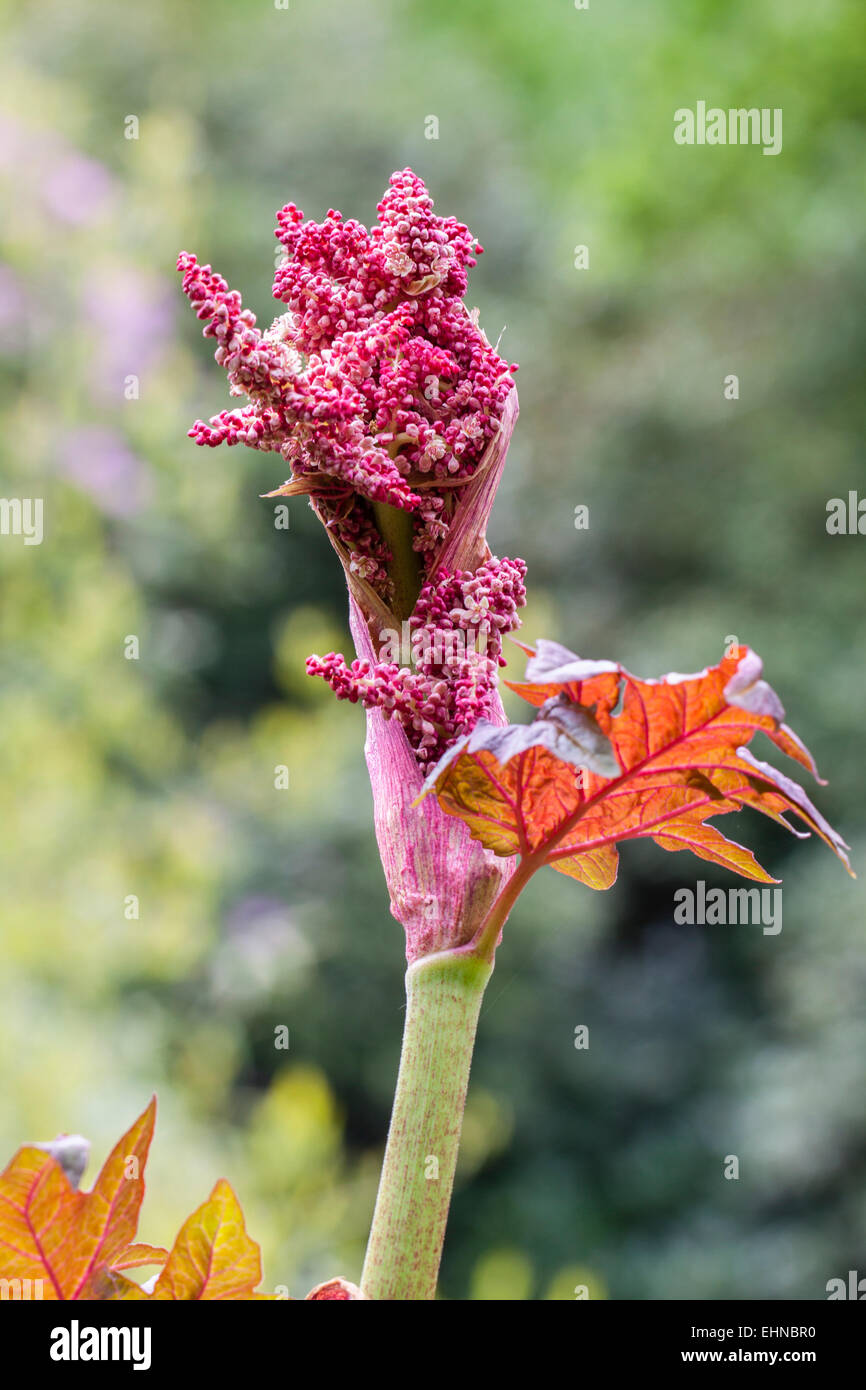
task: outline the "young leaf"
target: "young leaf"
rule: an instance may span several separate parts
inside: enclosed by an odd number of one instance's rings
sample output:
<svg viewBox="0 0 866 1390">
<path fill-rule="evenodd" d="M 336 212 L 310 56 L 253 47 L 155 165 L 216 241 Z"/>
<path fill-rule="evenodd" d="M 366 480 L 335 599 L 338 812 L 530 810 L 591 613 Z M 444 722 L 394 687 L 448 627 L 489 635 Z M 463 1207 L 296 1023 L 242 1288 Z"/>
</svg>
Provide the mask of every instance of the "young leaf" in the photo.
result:
<svg viewBox="0 0 866 1390">
<path fill-rule="evenodd" d="M 150 1294 L 118 1273 L 109 1273 L 103 1281 L 99 1296 L 107 1299 L 129 1301 L 259 1300 L 266 1296 L 255 1292 L 262 1277 L 260 1248 L 246 1233 L 242 1209 L 230 1185 L 222 1179 L 214 1187 L 208 1200 L 197 1209 L 181 1228 L 168 1259 Z"/>
<path fill-rule="evenodd" d="M 59 1162 L 46 1151 L 29 1146 L 20 1149 L 0 1177 L 0 1277 L 41 1280 L 44 1299 L 73 1300 L 93 1297 L 93 1286 L 105 1268 L 124 1267 L 133 1251 L 148 1251 L 151 1263 L 165 1257 L 166 1252 L 149 1247 L 132 1246 L 145 1185 L 143 1175 L 154 1127 L 155 1098 L 111 1152 L 91 1191 L 84 1193 L 73 1187 Z"/>
<path fill-rule="evenodd" d="M 182 1300 L 263 1299 L 270 1296 L 254 1292 L 262 1277 L 259 1246 L 246 1235 L 242 1211 L 228 1182 L 218 1181 L 209 1198 L 184 1224 L 170 1253 L 159 1247 L 134 1242 L 144 1187 L 143 1175 L 154 1127 L 155 1099 L 113 1149 L 90 1192 L 78 1192 L 54 1155 L 58 1145 L 22 1147 L 0 1177 L 0 1278 L 42 1281 L 42 1297 L 53 1300 Z M 123 1270 L 146 1265 L 164 1265 L 151 1295 L 124 1275 Z"/>
<path fill-rule="evenodd" d="M 449 749 L 425 781 L 422 796 L 434 790 L 444 811 L 465 820 L 473 837 L 501 856 L 518 854 L 537 866 L 544 862 L 598 890 L 610 887 L 617 875 L 619 841 L 649 837 L 666 850 L 689 849 L 699 857 L 759 881 L 774 882 L 748 850 L 726 839 L 708 820 L 749 806 L 802 835 L 785 818 L 791 812 L 826 842 L 849 869 L 845 845 L 799 786 L 745 748 L 756 731 L 763 731 L 778 748 L 818 777 L 811 755 L 783 721 L 784 710 L 776 694 L 763 679 L 760 658 L 740 646 L 716 666 L 692 676 L 669 675 L 658 680 L 640 680 L 613 663 L 582 660 L 559 644 L 543 641 L 529 655 L 525 682 L 510 687 L 540 709 L 535 724 L 497 729 L 483 722 Z"/>
</svg>

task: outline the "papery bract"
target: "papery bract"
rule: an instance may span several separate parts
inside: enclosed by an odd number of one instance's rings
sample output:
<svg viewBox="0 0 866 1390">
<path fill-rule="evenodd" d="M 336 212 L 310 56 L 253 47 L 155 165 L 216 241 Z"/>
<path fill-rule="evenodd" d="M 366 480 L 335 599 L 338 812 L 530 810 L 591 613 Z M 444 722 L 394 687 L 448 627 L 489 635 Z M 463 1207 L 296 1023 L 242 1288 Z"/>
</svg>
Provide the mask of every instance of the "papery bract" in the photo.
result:
<svg viewBox="0 0 866 1390">
<path fill-rule="evenodd" d="M 467 827 L 445 813 L 433 799 L 419 807 L 415 803 L 421 791 L 424 777 L 401 723 L 394 719 L 386 719 L 380 709 L 370 708 L 367 714 L 366 758 L 372 789 L 376 836 L 394 917 L 405 927 L 408 961 L 468 942 L 514 870 L 514 862 L 499 858 L 470 837 Z M 358 652 L 373 654 L 365 622 L 355 601 L 351 600 L 351 626 Z M 498 695 L 494 694 L 491 716 L 504 725 L 506 719 Z"/>
</svg>

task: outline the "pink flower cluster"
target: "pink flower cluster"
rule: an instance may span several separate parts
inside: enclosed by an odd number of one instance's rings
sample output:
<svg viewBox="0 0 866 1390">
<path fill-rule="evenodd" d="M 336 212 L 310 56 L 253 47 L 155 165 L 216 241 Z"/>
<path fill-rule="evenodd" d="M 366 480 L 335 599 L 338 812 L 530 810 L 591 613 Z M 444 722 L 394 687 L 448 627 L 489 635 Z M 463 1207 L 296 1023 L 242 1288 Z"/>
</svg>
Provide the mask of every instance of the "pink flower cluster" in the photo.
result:
<svg viewBox="0 0 866 1390">
<path fill-rule="evenodd" d="M 388 608 L 396 594 L 389 570 L 394 557 L 379 525 L 383 503 L 411 516 L 411 549 L 417 553 L 421 594 L 411 621 L 417 629 L 441 622 L 463 632 L 470 625 L 489 632 L 495 652 L 465 654 L 460 662 L 403 669 L 390 663 L 346 665 L 340 657 L 313 658 L 309 669 L 327 678 L 339 695 L 397 713 L 422 763 L 486 711 L 495 682 L 501 633 L 516 625 L 515 610 L 523 601 L 521 562 L 488 560 L 476 573 L 444 573 L 438 557 L 460 506 L 460 498 L 498 434 L 516 369 L 499 357 L 463 303 L 468 271 L 481 248 L 463 223 L 437 216 L 422 180 L 407 169 L 394 174 L 378 209 L 379 222 L 371 230 L 331 209 L 322 223 L 307 220 L 293 203 L 279 212 L 276 235 L 286 253 L 276 270 L 273 293 L 288 309 L 265 333 L 220 275 L 185 252 L 178 259 L 185 292 L 216 345 L 215 358 L 227 371 L 232 395 L 247 397 L 247 405 L 195 423 L 189 434 L 199 445 L 238 444 L 278 453 L 291 468 L 292 478 L 270 496 L 304 492 L 327 529 L 349 575 L 365 581 Z"/>
<path fill-rule="evenodd" d="M 314 505 L 339 542 L 362 562 L 352 568 L 385 584 L 386 551 L 367 522 L 370 502 L 383 502 L 415 514 L 414 546 L 430 554 L 444 536 L 454 504 L 453 485 L 469 479 L 497 428 L 504 401 L 513 388 L 512 371 L 493 349 L 461 301 L 477 246 L 467 228 L 454 219 L 437 217 L 423 182 L 408 169 L 394 175 L 378 209 L 380 222 L 372 231 L 332 210 L 321 224 L 305 220 L 293 203 L 280 211 L 276 235 L 287 251 L 275 274 L 274 293 L 290 309 L 264 334 L 225 281 L 187 252 L 179 257 L 183 288 L 217 346 L 216 360 L 227 369 L 232 394 L 247 396 L 250 405 L 195 424 L 189 435 L 202 445 L 237 444 L 278 452 L 291 466 L 294 480 L 311 475 L 320 488 L 310 490 Z"/>
<path fill-rule="evenodd" d="M 442 573 L 425 584 L 408 624 L 414 669 L 393 662 L 357 660 L 350 665 L 337 653 L 307 658 L 307 673 L 324 677 L 339 698 L 381 710 L 387 719 L 392 716 L 403 726 L 422 769 L 434 764 L 455 739 L 472 730 L 479 718 L 490 718 L 497 685 L 498 666 L 506 664 L 501 655 L 501 637 L 518 626 L 517 610 L 525 603 L 525 563 L 520 560 L 490 558 L 474 572 Z"/>
</svg>

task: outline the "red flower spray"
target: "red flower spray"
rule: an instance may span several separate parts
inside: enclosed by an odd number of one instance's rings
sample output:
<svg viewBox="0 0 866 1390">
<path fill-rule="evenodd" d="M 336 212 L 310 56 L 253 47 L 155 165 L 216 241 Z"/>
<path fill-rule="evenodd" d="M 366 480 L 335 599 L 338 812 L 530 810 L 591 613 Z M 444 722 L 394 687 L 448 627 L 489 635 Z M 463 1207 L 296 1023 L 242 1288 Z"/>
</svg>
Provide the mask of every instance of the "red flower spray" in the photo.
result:
<svg viewBox="0 0 866 1390">
<path fill-rule="evenodd" d="M 378 840 L 394 914 L 405 926 L 409 960 L 469 941 L 513 867 L 471 841 L 467 832 L 431 802 L 412 808 L 426 773 L 480 719 L 505 723 L 497 688 L 502 636 L 518 627 L 517 611 L 525 601 L 523 561 L 493 558 L 485 542 L 486 527 L 517 411 L 512 367 L 501 359 L 462 301 L 478 244 L 463 223 L 437 216 L 421 179 L 408 170 L 393 175 L 371 231 L 331 210 L 321 224 L 306 220 L 293 203 L 278 213 L 277 236 L 287 254 L 276 270 L 273 293 L 288 309 L 264 334 L 223 279 L 186 252 L 178 258 L 185 292 L 217 344 L 216 359 L 227 371 L 233 395 L 246 395 L 249 405 L 196 423 L 190 433 L 199 445 L 241 444 L 281 454 L 293 477 L 269 496 L 307 494 L 347 573 L 357 659 L 350 663 L 336 653 L 308 658 L 308 672 L 325 678 L 339 698 L 362 703 L 369 712 L 367 750 Z"/>
</svg>

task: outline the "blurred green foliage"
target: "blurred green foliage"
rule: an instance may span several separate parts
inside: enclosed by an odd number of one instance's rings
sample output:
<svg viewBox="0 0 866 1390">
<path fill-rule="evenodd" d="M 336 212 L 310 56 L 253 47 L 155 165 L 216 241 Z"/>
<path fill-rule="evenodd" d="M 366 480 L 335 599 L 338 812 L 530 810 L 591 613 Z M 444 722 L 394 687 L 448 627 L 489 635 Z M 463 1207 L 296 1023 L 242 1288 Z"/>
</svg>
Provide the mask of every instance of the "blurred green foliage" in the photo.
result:
<svg viewBox="0 0 866 1390">
<path fill-rule="evenodd" d="M 866 486 L 863 443 L 865 15 L 856 0 L 596 4 L 580 13 L 567 0 L 414 2 L 233 0 L 128 6 L 42 0 L 6 9 L 0 89 L 2 495 L 45 498 L 44 544 L 0 537 L 3 917 L 0 950 L 0 1148 L 82 1130 L 100 1159 L 156 1088 L 161 1102 L 141 1238 L 164 1243 L 221 1174 L 234 1183 L 265 1254 L 267 1284 L 288 1283 L 295 1297 L 334 1272 L 358 1278 L 396 1067 L 402 1018 L 402 941 L 378 869 L 362 750 L 363 717 L 303 675 L 306 653 L 348 647 L 343 584 L 326 539 L 299 498 L 283 532 L 259 495 L 282 480 L 268 454 L 196 450 L 185 429 L 226 404 L 225 382 L 180 295 L 173 264 L 181 246 L 215 265 L 269 323 L 273 212 L 291 198 L 317 218 L 333 205 L 369 224 L 391 170 L 409 163 L 426 179 L 441 211 L 466 220 L 486 248 L 469 290 L 490 336 L 517 362 L 522 413 L 491 531 L 493 548 L 530 562 L 526 637 L 554 636 L 588 656 L 615 657 L 643 675 L 717 660 L 730 633 L 755 647 L 831 784 L 816 799 L 863 859 L 864 538 L 826 536 L 826 499 Z M 801 845 L 751 819 L 742 834 L 784 883 L 784 929 L 674 927 L 673 890 L 713 871 L 650 846 L 626 847 L 618 886 L 598 897 L 553 874 L 533 884 L 512 918 L 485 1006 L 441 1287 L 446 1298 L 631 1298 L 823 1298 L 825 1282 L 866 1259 L 866 946 L 863 892 L 815 842 Z M 696 103 L 784 108 L 784 152 L 674 145 L 673 110 Z M 740 376 L 740 401 L 722 398 L 729 372 Z M 722 1178 L 726 1154 L 740 1158 L 739 1181 Z M 574 530 L 576 505 L 590 506 L 590 530 Z M 590 269 L 574 269 L 575 245 L 589 245 Z M 589 1025 L 590 1050 L 573 1047 L 576 1025 Z"/>
</svg>

